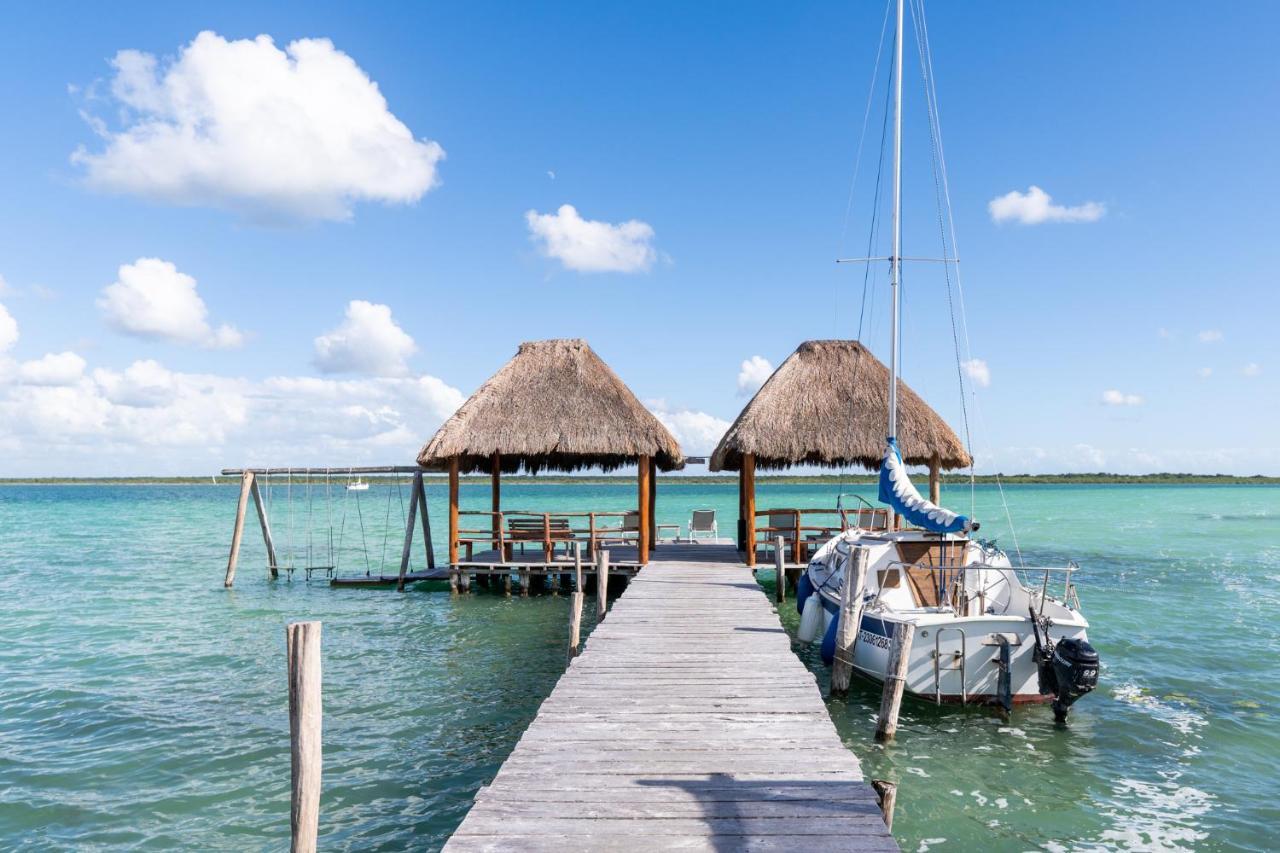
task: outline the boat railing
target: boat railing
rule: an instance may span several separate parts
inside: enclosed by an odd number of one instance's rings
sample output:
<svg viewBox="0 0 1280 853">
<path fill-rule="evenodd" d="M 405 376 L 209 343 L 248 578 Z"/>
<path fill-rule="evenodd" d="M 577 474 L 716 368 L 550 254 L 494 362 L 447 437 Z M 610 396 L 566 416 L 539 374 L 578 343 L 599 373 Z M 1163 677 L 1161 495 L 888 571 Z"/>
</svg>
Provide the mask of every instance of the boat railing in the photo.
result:
<svg viewBox="0 0 1280 853">
<path fill-rule="evenodd" d="M 1061 602 L 1072 609 L 1079 609 L 1078 594 L 1071 578 L 1080 570 L 1078 564 L 1071 562 L 1064 566 L 997 566 L 981 563 L 963 565 L 942 563 L 934 565 L 922 565 L 899 560 L 889 561 L 886 567 L 928 572 L 935 575 L 961 573 L 962 580 L 965 573 L 981 571 L 1013 571 L 1019 574 L 1023 585 L 1038 605 L 1042 615 L 1044 604 L 1048 600 L 1050 577 L 1059 574 L 1065 576 Z M 1039 589 L 1028 579 L 1039 574 Z M 875 602 L 879 602 L 880 595 L 878 591 Z M 943 590 L 939 589 L 940 597 Z"/>
<path fill-rule="evenodd" d="M 526 510 L 460 510 L 457 515 L 490 519 L 487 527 L 461 527 L 457 530 L 456 545 L 465 550 L 466 559 L 471 560 L 477 545 L 486 546 L 496 552 L 500 561 L 512 559 L 515 548 L 535 544 L 541 547 L 546 561 L 553 559 L 557 547 L 563 546 L 568 552 L 575 541 L 586 545 L 586 554 L 593 556 L 604 543 L 639 544 L 638 511 L 575 511 L 553 512 Z"/>
</svg>

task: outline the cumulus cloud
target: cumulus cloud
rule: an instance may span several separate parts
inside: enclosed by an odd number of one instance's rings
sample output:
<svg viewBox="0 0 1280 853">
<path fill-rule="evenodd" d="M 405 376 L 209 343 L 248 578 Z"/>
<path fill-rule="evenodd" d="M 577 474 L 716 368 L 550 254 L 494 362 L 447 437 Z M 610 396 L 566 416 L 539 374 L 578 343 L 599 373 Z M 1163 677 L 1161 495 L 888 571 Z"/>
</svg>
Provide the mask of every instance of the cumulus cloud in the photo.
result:
<svg viewBox="0 0 1280 853">
<path fill-rule="evenodd" d="M 973 382 L 978 387 L 989 387 L 991 380 L 990 370 L 988 364 L 982 359 L 974 358 L 962 362 L 962 367 L 965 373 Z"/>
<path fill-rule="evenodd" d="M 1137 394 L 1122 392 L 1118 390 L 1112 389 L 1103 392 L 1101 400 L 1105 405 L 1114 406 L 1138 406 L 1144 404 L 1144 398 Z"/>
<path fill-rule="evenodd" d="M 1052 198 L 1038 186 L 1031 185 L 1026 193 L 1015 190 L 991 200 L 987 205 L 992 219 L 996 224 L 1010 221 L 1025 225 L 1033 225 L 1051 222 L 1077 223 L 1098 221 L 1105 213 L 1106 209 L 1104 203 L 1091 201 L 1075 206 L 1066 206 L 1053 203 Z"/>
<path fill-rule="evenodd" d="M 1260 365 L 1256 363 L 1248 363 L 1242 369 L 1242 374 L 1248 377 L 1255 377 L 1261 374 L 1262 370 Z"/>
<path fill-rule="evenodd" d="M 406 376 L 409 371 L 406 359 L 418 349 L 413 339 L 394 322 L 389 306 L 360 300 L 352 300 L 347 307 L 344 321 L 338 327 L 314 340 L 314 364 L 325 373 L 352 373 L 373 376 Z"/>
<path fill-rule="evenodd" d="M 774 367 L 767 359 L 758 355 L 754 355 L 742 362 L 737 377 L 737 390 L 739 396 L 748 396 L 755 393 L 773 373 Z"/>
<path fill-rule="evenodd" d="M 553 214 L 542 214 L 530 209 L 525 216 L 531 237 L 545 256 L 559 260 L 565 268 L 582 272 L 617 272 L 630 273 L 648 271 L 658 256 L 652 244 L 655 232 L 649 224 L 635 219 L 613 225 L 607 222 L 583 219 L 574 206 L 565 203 Z"/>
<path fill-rule="evenodd" d="M 333 465 L 409 461 L 432 431 L 462 403 L 462 393 L 434 376 L 337 380 L 312 377 L 275 377 L 260 381 L 234 377 L 171 371 L 155 361 L 145 359 L 120 370 L 97 368 L 61 385 L 24 383 L 17 374 L 0 383 L 0 443 L 7 471 L 15 473 L 198 473 L 231 464 Z"/>
<path fill-rule="evenodd" d="M 672 434 L 676 438 L 685 454 L 695 456 L 705 456 L 711 453 L 730 426 L 730 422 L 705 412 L 670 406 L 662 399 L 645 400 L 645 405 Z"/>
<path fill-rule="evenodd" d="M 17 380 L 27 385 L 50 386 L 64 386 L 76 384 L 83 375 L 87 362 L 74 352 L 67 351 L 60 353 L 50 353 L 39 359 L 24 362 L 18 366 L 16 374 Z"/>
<path fill-rule="evenodd" d="M 135 263 L 119 266 L 117 281 L 104 289 L 97 303 L 109 325 L 125 334 L 147 339 L 154 339 L 213 348 L 235 347 L 243 343 L 243 334 L 230 325 L 221 325 L 215 329 L 209 324 L 207 307 L 197 291 L 197 283 L 194 278 L 177 270 L 175 264 L 156 258 L 140 258 Z"/>
<path fill-rule="evenodd" d="M 355 202 L 411 203 L 437 184 L 437 165 L 446 156 L 438 143 L 418 138 L 391 112 L 377 84 L 353 60 L 326 39 L 299 39 L 280 50 L 269 36 L 231 41 L 205 30 L 169 60 L 136 50 L 122 50 L 113 58 L 110 91 L 123 125 L 115 130 L 99 117 L 88 117 L 105 145 L 99 152 L 78 148 L 71 161 L 84 168 L 88 185 L 102 190 L 135 194 L 169 203 L 234 208 L 255 216 L 337 220 L 349 218 Z"/>
<path fill-rule="evenodd" d="M 4 305 L 0 303 L 0 354 L 12 348 L 19 338 L 19 329 L 16 321 Z"/>
<path fill-rule="evenodd" d="M 1223 335 L 1220 330 L 1213 329 L 1200 331 L 1197 336 L 1198 340 L 1203 343 L 1212 343 L 1222 341 Z"/>
</svg>

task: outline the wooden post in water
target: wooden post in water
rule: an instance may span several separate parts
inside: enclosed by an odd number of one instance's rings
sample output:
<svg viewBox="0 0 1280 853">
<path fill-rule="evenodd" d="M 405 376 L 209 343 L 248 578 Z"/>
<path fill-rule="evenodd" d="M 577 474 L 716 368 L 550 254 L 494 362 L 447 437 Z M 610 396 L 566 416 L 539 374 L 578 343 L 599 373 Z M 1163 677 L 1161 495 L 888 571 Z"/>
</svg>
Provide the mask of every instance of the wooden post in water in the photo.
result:
<svg viewBox="0 0 1280 853">
<path fill-rule="evenodd" d="M 418 497 L 419 509 L 427 560 L 428 569 L 435 569 L 435 561 L 426 494 L 423 479 L 423 475 L 420 470 L 414 474 L 414 489 Z"/>
<path fill-rule="evenodd" d="M 315 853 L 317 844 L 319 805 L 322 776 L 322 708 L 321 621 L 289 623 L 286 630 L 292 782 L 291 827 L 291 850 L 295 853 Z"/>
<path fill-rule="evenodd" d="M 405 591 L 406 581 L 406 575 L 409 569 L 414 532 L 419 501 L 419 489 L 413 487 L 407 514 L 407 519 L 397 589 L 401 592 Z M 421 475 L 415 475 L 415 479 L 420 478 Z"/>
<path fill-rule="evenodd" d="M 879 741 L 891 741 L 896 734 L 900 705 L 904 689 L 914 632 L 914 626 L 908 623 L 897 623 L 889 653 L 875 737 Z"/>
<path fill-rule="evenodd" d="M 776 602 L 780 604 L 786 601 L 786 578 L 784 538 L 780 535 L 776 537 L 775 546 L 775 560 L 777 587 L 775 593 Z"/>
<path fill-rule="evenodd" d="M 491 506 L 493 515 L 491 517 L 491 529 L 493 540 L 493 548 L 501 553 L 501 528 L 502 522 L 500 514 L 501 508 L 501 455 L 495 452 L 492 456 L 491 473 Z"/>
<path fill-rule="evenodd" d="M 744 533 L 745 543 L 746 564 L 752 568 L 756 565 L 755 520 L 755 455 L 749 453 L 743 455 L 741 463 L 741 478 L 743 494 L 743 513 L 745 517 L 745 529 Z"/>
<path fill-rule="evenodd" d="M 456 566 L 458 561 L 459 497 L 459 458 L 455 456 L 449 459 L 448 475 L 449 525 L 448 558 L 451 566 Z"/>
<path fill-rule="evenodd" d="M 601 621 L 606 616 L 610 557 L 608 549 L 600 549 L 597 554 L 596 568 L 597 572 L 597 622 Z"/>
<path fill-rule="evenodd" d="M 264 503 L 256 477 L 251 480 L 251 494 L 253 498 L 267 554 L 269 577 L 273 578 L 278 577 L 278 561 L 269 525 L 266 507 Z"/>
<path fill-rule="evenodd" d="M 883 780 L 872 780 L 871 784 L 876 793 L 886 827 L 890 831 L 892 830 L 897 784 Z"/>
<path fill-rule="evenodd" d="M 575 543 L 574 568 L 574 576 L 575 580 L 570 612 L 570 635 L 568 653 L 569 661 L 577 655 L 580 642 L 580 633 L 582 613 L 584 601 L 582 566 L 581 559 L 581 543 Z"/>
<path fill-rule="evenodd" d="M 831 695 L 844 695 L 848 691 L 852 676 L 854 653 L 863 610 L 863 588 L 868 566 L 868 553 L 866 547 L 855 547 L 852 552 L 844 574 L 844 580 L 841 590 L 841 601 L 830 687 Z"/>
<path fill-rule="evenodd" d="M 224 587 L 229 588 L 233 586 L 242 536 L 247 503 L 254 483 L 254 475 L 252 471 L 245 471 L 242 476 L 241 492 L 239 496 L 231 546 L 224 582 Z"/>
</svg>

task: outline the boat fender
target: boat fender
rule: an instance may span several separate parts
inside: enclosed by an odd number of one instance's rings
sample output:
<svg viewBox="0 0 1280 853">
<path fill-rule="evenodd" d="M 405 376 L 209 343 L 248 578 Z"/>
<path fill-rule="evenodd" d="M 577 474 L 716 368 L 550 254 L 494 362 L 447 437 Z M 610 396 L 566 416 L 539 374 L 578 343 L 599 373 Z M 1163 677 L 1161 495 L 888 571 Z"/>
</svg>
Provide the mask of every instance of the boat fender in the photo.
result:
<svg viewBox="0 0 1280 853">
<path fill-rule="evenodd" d="M 812 643 L 818 635 L 822 622 L 823 609 L 820 595 L 811 594 L 806 601 L 801 614 L 800 624 L 797 633 L 797 638 L 801 643 Z"/>
<path fill-rule="evenodd" d="M 796 586 L 796 603 L 797 613 L 803 614 L 805 604 L 814 591 L 814 586 L 809 578 L 807 570 L 802 572 Z"/>
<path fill-rule="evenodd" d="M 840 619 L 838 611 L 830 620 L 821 645 L 821 657 L 824 663 L 829 666 L 833 664 L 835 649 L 837 632 Z"/>
</svg>

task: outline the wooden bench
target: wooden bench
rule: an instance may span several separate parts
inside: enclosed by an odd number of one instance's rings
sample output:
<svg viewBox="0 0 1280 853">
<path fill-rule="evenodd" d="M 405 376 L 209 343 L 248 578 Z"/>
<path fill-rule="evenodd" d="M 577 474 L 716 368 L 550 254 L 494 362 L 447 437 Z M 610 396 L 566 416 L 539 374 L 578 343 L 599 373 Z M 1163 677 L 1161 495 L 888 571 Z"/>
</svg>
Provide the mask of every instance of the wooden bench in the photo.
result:
<svg viewBox="0 0 1280 853">
<path fill-rule="evenodd" d="M 508 518 L 505 534 L 507 554 L 506 558 L 511 560 L 514 544 L 519 544 L 523 553 L 525 543 L 538 541 L 542 546 L 545 560 L 550 561 L 556 544 L 572 542 L 575 537 L 568 518 L 550 516 L 543 518 Z"/>
</svg>

